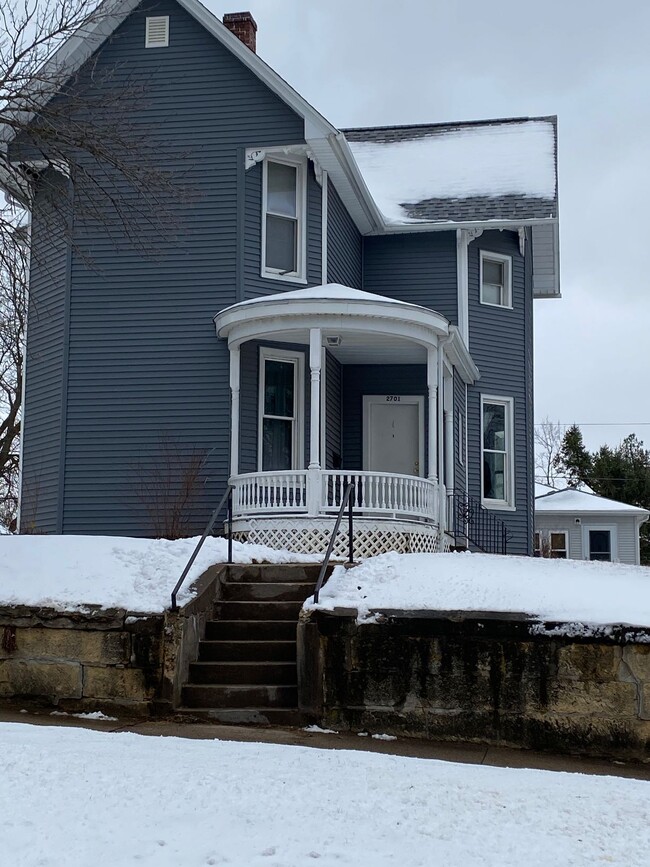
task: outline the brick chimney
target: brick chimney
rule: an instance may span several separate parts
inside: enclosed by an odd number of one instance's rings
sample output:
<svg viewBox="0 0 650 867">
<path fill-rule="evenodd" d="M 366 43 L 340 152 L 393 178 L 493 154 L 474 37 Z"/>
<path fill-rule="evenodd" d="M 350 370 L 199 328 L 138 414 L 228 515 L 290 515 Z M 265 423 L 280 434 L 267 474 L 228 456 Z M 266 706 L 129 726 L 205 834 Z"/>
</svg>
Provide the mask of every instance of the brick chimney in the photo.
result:
<svg viewBox="0 0 650 867">
<path fill-rule="evenodd" d="M 243 12 L 223 14 L 223 24 L 241 41 L 251 50 L 256 53 L 256 37 L 257 25 L 251 13 L 247 11 Z"/>
</svg>

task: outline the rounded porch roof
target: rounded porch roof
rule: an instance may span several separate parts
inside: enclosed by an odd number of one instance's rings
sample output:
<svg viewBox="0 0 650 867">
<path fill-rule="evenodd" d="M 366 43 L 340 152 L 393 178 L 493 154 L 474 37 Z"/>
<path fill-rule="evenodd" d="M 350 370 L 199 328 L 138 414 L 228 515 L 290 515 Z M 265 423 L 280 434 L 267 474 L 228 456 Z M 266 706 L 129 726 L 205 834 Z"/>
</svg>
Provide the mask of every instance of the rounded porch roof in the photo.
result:
<svg viewBox="0 0 650 867">
<path fill-rule="evenodd" d="M 310 328 L 320 328 L 333 333 L 354 331 L 388 335 L 414 341 L 425 346 L 436 346 L 438 338 L 449 334 L 449 321 L 437 312 L 421 306 L 337 284 L 325 285 L 278 293 L 249 300 L 228 307 L 214 317 L 218 337 L 228 338 L 229 345 L 235 346 L 252 339 L 263 338 L 302 340 L 307 336 Z"/>
</svg>

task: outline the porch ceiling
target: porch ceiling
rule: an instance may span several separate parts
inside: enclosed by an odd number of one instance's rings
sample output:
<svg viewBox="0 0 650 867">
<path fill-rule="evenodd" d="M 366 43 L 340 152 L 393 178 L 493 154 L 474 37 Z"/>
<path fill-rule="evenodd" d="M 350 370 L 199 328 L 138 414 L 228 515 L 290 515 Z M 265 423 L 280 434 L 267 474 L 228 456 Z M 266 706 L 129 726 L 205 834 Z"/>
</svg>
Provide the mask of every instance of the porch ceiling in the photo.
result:
<svg viewBox="0 0 650 867">
<path fill-rule="evenodd" d="M 407 339 L 378 333 L 330 328 L 322 331 L 322 345 L 342 364 L 427 364 L 427 351 L 424 346 Z M 274 342 L 309 345 L 309 329 L 303 329 L 284 333 L 274 334 L 269 338 Z M 341 343 L 337 346 L 329 345 L 327 337 L 339 338 Z"/>
</svg>

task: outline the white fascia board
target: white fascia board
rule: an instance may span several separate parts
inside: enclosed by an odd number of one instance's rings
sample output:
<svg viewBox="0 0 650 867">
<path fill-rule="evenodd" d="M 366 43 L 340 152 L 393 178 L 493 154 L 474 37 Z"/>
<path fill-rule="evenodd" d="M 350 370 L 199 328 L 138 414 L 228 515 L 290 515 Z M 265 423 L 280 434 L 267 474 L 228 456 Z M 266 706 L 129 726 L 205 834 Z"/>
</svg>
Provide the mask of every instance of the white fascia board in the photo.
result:
<svg viewBox="0 0 650 867">
<path fill-rule="evenodd" d="M 445 353 L 449 358 L 454 366 L 458 371 L 464 383 L 469 384 L 473 384 L 480 379 L 480 371 L 473 360 L 467 347 L 457 326 L 449 325 L 449 337 L 444 346 Z"/>
<path fill-rule="evenodd" d="M 460 229 L 506 230 L 515 231 L 529 226 L 557 224 L 557 219 L 553 217 L 547 218 L 537 218 L 510 220 L 444 221 L 437 222 L 431 221 L 420 221 L 409 223 L 383 223 L 384 227 L 383 231 L 375 231 L 368 233 L 373 235 L 386 234 L 449 231 Z"/>
</svg>

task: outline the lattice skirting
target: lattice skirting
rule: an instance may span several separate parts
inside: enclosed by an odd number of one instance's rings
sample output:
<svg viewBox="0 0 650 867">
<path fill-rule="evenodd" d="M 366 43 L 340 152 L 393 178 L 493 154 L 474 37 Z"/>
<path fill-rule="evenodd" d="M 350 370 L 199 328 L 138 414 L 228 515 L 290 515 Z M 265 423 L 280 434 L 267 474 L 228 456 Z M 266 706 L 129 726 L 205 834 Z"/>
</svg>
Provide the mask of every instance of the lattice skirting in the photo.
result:
<svg viewBox="0 0 650 867">
<path fill-rule="evenodd" d="M 333 521 L 314 519 L 289 519 L 275 520 L 254 519 L 247 521 L 245 527 L 238 527 L 238 521 L 233 529 L 233 536 L 236 540 L 305 554 L 325 553 L 333 527 Z M 405 522 L 375 522 L 367 520 L 356 520 L 354 526 L 354 559 L 362 559 L 393 551 L 399 553 L 436 553 L 440 551 L 438 532 L 436 526 Z M 348 552 L 347 527 L 341 527 L 335 544 L 333 556 L 338 559 L 346 559 Z M 449 550 L 449 543 L 446 536 L 441 550 Z"/>
</svg>

